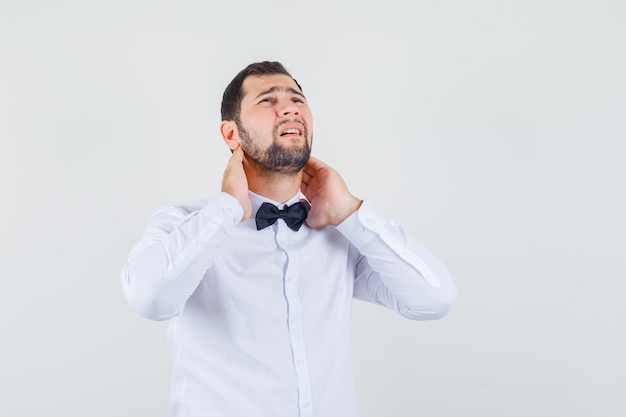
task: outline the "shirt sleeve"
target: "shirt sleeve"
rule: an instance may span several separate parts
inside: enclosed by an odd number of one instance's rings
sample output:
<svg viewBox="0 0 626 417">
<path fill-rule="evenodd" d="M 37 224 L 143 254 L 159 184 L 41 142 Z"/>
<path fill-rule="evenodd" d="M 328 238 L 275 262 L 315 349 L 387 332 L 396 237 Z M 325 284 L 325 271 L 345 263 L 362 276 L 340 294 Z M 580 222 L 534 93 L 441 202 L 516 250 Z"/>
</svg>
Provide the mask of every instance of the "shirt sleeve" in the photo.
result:
<svg viewBox="0 0 626 417">
<path fill-rule="evenodd" d="M 407 236 L 402 226 L 396 222 L 387 220 L 374 210 L 367 202 L 363 202 L 360 209 L 336 227 L 351 243 L 357 250 L 354 294 L 355 298 L 380 304 L 410 319 L 419 320 L 437 319 L 447 314 L 456 300 L 457 290 L 449 272 L 442 262 L 411 237 Z"/>
<path fill-rule="evenodd" d="M 207 200 L 203 206 L 193 207 L 177 206 L 164 208 L 156 212 L 150 220 L 143 238 L 133 249 L 126 264 L 121 273 L 121 284 L 130 306 L 142 316 L 155 320 L 164 320 L 177 316 L 182 310 L 187 300 L 196 289 L 219 250 L 225 242 L 230 232 L 243 218 L 243 210 L 235 198 L 223 192 Z"/>
</svg>

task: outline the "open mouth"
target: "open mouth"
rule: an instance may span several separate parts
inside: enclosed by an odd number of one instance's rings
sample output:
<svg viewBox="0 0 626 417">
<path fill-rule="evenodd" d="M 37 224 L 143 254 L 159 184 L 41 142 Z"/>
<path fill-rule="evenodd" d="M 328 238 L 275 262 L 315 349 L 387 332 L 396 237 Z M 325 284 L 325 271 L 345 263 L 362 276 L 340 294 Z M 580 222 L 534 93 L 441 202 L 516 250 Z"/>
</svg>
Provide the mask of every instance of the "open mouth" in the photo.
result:
<svg viewBox="0 0 626 417">
<path fill-rule="evenodd" d="M 287 122 L 280 126 L 278 132 L 280 137 L 289 137 L 304 136 L 304 127 L 302 123 L 298 122 Z"/>
<path fill-rule="evenodd" d="M 285 130 L 279 135 L 281 136 L 294 135 L 298 135 L 298 136 L 302 135 L 302 133 L 300 129 L 290 128 Z"/>
</svg>

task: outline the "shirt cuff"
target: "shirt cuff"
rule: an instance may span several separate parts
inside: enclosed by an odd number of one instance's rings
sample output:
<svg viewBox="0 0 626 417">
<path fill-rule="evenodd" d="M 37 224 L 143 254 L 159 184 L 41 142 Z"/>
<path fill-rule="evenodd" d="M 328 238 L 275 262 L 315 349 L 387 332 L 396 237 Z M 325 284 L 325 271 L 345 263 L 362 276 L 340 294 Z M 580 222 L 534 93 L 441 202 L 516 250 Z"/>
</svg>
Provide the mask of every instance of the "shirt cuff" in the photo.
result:
<svg viewBox="0 0 626 417">
<path fill-rule="evenodd" d="M 386 219 L 381 215 L 371 206 L 365 201 L 363 201 L 360 208 L 336 227 L 357 249 L 363 248 L 379 236 L 384 229 Z"/>
<path fill-rule="evenodd" d="M 236 198 L 225 192 L 221 192 L 211 199 L 209 204 L 205 205 L 201 210 L 201 214 L 211 219 L 215 219 L 222 229 L 227 233 L 231 231 L 236 225 L 240 223 L 243 216 L 243 209 Z"/>
</svg>

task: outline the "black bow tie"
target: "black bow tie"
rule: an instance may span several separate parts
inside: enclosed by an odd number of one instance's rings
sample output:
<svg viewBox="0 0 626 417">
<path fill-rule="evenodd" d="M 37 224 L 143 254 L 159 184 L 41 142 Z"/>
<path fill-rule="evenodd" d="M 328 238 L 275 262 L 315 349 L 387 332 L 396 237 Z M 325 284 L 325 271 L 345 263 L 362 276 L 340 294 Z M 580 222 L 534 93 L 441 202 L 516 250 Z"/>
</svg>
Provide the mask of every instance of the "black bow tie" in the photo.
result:
<svg viewBox="0 0 626 417">
<path fill-rule="evenodd" d="M 307 218 L 309 208 L 309 204 L 305 201 L 294 203 L 293 205 L 280 209 L 270 203 L 264 202 L 258 210 L 255 218 L 256 222 L 257 230 L 260 230 L 275 223 L 278 218 L 282 218 L 288 226 L 294 231 L 298 231 Z"/>
</svg>

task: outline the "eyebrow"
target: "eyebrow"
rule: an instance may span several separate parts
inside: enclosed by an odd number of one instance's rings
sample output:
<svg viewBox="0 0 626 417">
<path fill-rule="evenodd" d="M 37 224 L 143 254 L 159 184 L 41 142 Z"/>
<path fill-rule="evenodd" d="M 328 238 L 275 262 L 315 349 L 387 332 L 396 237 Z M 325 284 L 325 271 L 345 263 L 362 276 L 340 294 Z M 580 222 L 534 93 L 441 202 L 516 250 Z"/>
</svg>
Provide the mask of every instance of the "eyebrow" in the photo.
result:
<svg viewBox="0 0 626 417">
<path fill-rule="evenodd" d="M 304 94 L 301 92 L 291 87 L 282 87 L 274 86 L 264 91 L 257 95 L 254 100 L 256 100 L 264 95 L 277 92 L 283 92 L 287 91 L 291 93 L 303 97 L 301 98 L 305 98 Z"/>
</svg>

